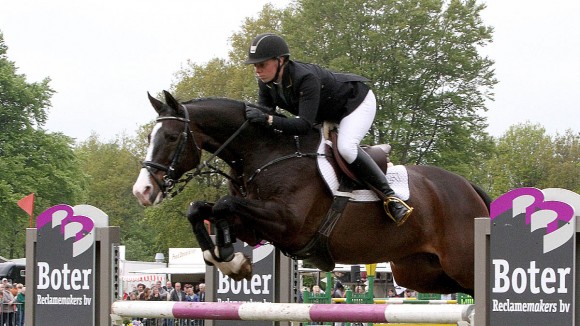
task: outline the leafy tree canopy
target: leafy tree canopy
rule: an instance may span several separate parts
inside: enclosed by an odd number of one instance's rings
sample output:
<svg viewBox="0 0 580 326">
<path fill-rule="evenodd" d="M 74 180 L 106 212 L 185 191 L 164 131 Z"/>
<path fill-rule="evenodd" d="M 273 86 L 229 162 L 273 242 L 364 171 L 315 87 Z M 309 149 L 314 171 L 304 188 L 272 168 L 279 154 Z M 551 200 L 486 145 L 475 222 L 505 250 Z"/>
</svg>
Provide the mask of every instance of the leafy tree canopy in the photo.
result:
<svg viewBox="0 0 580 326">
<path fill-rule="evenodd" d="M 479 54 L 478 49 L 492 41 L 492 28 L 483 24 L 479 13 L 486 7 L 472 0 L 417 0 L 398 2 L 379 0 L 349 0 L 341 2 L 324 2 L 312 0 L 300 0 L 282 11 L 266 5 L 255 19 L 247 19 L 239 31 L 231 37 L 232 49 L 227 60 L 215 59 L 204 65 L 191 65 L 177 74 L 178 80 L 173 89 L 182 97 L 223 96 L 252 101 L 256 99 L 257 89 L 252 66 L 243 65 L 249 43 L 255 35 L 265 32 L 276 32 L 284 36 L 290 46 L 291 56 L 294 60 L 315 63 L 336 71 L 346 71 L 360 74 L 370 78 L 378 103 L 378 111 L 368 143 L 389 142 L 393 145 L 394 162 L 405 164 L 433 164 L 461 173 L 487 156 L 492 146 L 492 141 L 485 131 L 486 119 L 480 115 L 485 109 L 485 100 L 492 98 L 491 90 L 496 83 L 491 60 Z"/>
<path fill-rule="evenodd" d="M 35 193 L 35 215 L 48 207 L 61 203 L 78 203 L 82 198 L 82 190 L 85 180 L 85 176 L 80 169 L 72 148 L 74 139 L 59 133 L 48 133 L 43 129 L 47 116 L 53 91 L 49 86 L 49 78 L 33 83 L 28 82 L 25 75 L 17 73 L 17 69 L 14 63 L 8 59 L 7 50 L 2 33 L 0 33 L 0 131 L 0 193 L 0 229 L 0 243 L 4 244 L 0 249 L 0 255 L 10 258 L 24 257 L 25 229 L 30 224 L 26 214 L 17 205 L 17 201 L 31 193 Z"/>
</svg>

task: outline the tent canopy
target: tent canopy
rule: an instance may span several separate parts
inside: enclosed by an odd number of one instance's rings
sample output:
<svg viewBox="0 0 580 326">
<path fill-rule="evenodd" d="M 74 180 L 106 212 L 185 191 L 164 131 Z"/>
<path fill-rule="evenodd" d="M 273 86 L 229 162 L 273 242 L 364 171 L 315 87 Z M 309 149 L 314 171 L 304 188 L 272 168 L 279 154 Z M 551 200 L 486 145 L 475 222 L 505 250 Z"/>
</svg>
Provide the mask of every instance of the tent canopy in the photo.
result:
<svg viewBox="0 0 580 326">
<path fill-rule="evenodd" d="M 129 273 L 152 274 L 205 274 L 206 269 L 206 265 L 195 265 L 183 266 L 176 267 L 168 267 L 154 268 L 135 271 Z"/>
</svg>

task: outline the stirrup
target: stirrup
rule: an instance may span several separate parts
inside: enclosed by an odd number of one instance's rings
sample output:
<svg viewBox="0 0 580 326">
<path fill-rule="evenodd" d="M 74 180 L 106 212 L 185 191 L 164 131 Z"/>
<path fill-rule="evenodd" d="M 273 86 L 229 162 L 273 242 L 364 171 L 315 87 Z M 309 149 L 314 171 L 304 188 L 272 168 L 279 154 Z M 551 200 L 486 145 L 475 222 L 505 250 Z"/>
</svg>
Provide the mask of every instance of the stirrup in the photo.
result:
<svg viewBox="0 0 580 326">
<path fill-rule="evenodd" d="M 394 196 L 388 196 L 384 201 L 383 203 L 385 212 L 386 212 L 387 216 L 393 220 L 397 226 L 401 226 L 408 218 L 411 214 L 413 210 L 413 208 L 409 206 L 409 205 L 399 198 Z M 388 207 L 389 202 L 397 202 L 403 205 L 407 210 L 406 214 L 399 220 L 398 220 L 393 216 Z"/>
</svg>

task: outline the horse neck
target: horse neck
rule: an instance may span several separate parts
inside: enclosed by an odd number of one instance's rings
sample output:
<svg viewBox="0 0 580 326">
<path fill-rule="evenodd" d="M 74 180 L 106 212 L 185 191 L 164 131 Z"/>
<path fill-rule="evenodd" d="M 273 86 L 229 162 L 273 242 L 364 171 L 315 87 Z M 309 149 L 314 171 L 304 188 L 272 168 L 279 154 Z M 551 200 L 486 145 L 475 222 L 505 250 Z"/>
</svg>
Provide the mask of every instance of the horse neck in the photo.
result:
<svg viewBox="0 0 580 326">
<path fill-rule="evenodd" d="M 252 125 L 248 125 L 234 138 L 229 140 L 240 127 L 241 125 L 234 125 L 233 128 L 221 126 L 216 128 L 223 128 L 218 131 L 207 129 L 204 139 L 203 149 L 214 154 L 219 150 L 218 157 L 227 163 L 232 167 L 239 167 L 238 163 L 243 163 L 245 168 L 254 169 L 265 163 L 271 156 L 276 156 L 283 148 L 270 139 Z M 227 141 L 231 141 L 224 146 Z"/>
<path fill-rule="evenodd" d="M 246 121 L 243 112 L 243 103 L 239 102 L 217 99 L 215 100 L 209 99 L 206 105 L 198 106 L 188 106 L 190 117 L 190 127 L 193 132 L 196 139 L 196 143 L 204 150 L 215 154 L 219 149 L 218 157 L 229 164 L 235 161 L 245 160 L 253 145 L 255 138 L 250 131 L 253 127 L 248 126 L 232 139 L 230 139 Z M 228 141 L 231 141 L 224 147 L 221 147 Z M 203 101 L 200 104 L 207 102 Z"/>
<path fill-rule="evenodd" d="M 202 149 L 214 153 L 219 150 L 218 157 L 223 160 L 234 169 L 238 169 L 241 162 L 245 171 L 251 171 L 279 157 L 296 153 L 298 149 L 292 136 L 275 134 L 269 130 L 265 130 L 261 127 L 248 124 L 227 146 L 220 150 L 222 146 L 245 123 L 244 106 L 241 102 L 217 100 L 214 102 L 210 100 L 207 105 L 188 107 L 191 119 L 191 128 L 200 136 Z M 318 139 L 317 135 L 300 136 L 300 150 L 304 152 L 311 152 L 315 150 Z"/>
</svg>

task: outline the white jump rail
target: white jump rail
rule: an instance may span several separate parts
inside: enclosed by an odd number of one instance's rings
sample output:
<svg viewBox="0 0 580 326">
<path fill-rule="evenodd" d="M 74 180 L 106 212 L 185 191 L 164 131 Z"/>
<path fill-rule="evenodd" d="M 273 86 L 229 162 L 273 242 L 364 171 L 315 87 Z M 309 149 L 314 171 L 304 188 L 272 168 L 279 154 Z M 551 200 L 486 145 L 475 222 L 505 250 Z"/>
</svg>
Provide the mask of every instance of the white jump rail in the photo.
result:
<svg viewBox="0 0 580 326">
<path fill-rule="evenodd" d="M 112 318 L 118 320 L 123 317 L 170 318 L 221 320 L 270 321 L 321 322 L 362 322 L 385 323 L 404 323 L 471 324 L 474 312 L 474 305 L 438 305 L 364 304 L 312 304 L 278 303 L 228 302 L 174 302 L 120 301 L 112 303 Z"/>
</svg>

